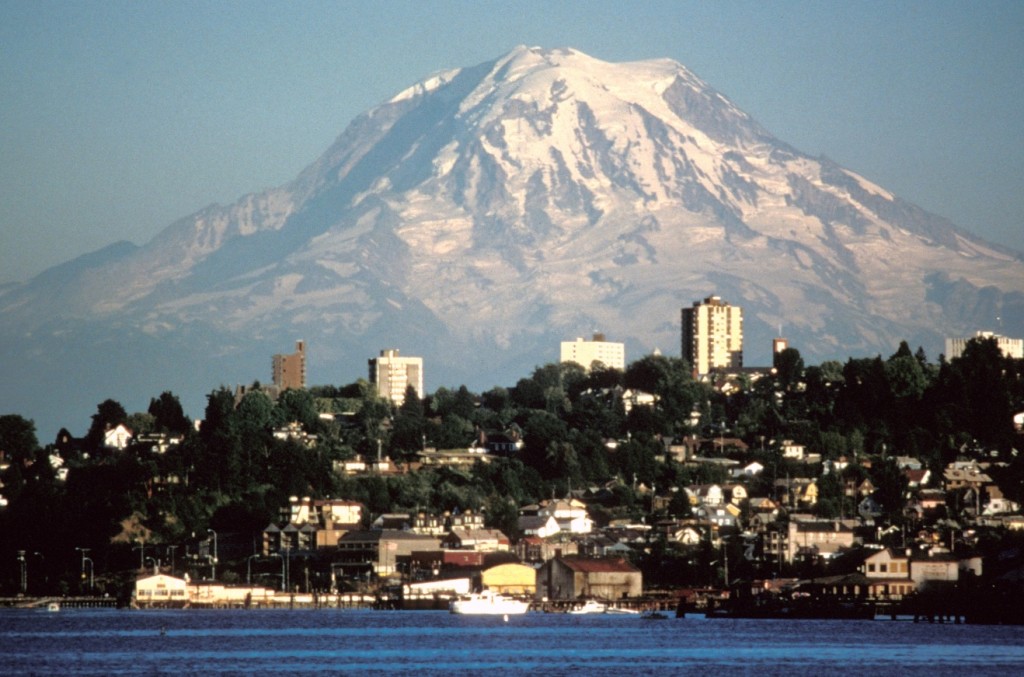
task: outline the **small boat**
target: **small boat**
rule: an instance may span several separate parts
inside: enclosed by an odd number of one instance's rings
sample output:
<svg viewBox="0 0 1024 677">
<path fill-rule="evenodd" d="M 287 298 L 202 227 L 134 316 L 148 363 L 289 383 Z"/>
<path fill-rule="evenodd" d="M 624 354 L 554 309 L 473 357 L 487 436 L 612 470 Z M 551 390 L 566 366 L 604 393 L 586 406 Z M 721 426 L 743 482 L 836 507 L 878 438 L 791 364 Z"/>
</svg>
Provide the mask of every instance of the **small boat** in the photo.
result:
<svg viewBox="0 0 1024 677">
<path fill-rule="evenodd" d="M 618 607 L 608 606 L 605 612 L 606 614 L 629 615 L 638 615 L 641 613 L 637 610 L 623 607 Z"/>
<path fill-rule="evenodd" d="M 47 606 L 47 611 L 52 612 L 58 612 L 60 609 L 60 604 L 57 602 L 50 602 Z"/>
<path fill-rule="evenodd" d="M 489 590 L 485 590 L 479 593 L 471 593 L 467 595 L 461 595 L 450 602 L 450 612 L 454 614 L 467 615 L 495 615 L 504 616 L 525 614 L 529 607 L 529 602 L 505 597 L 498 593 Z"/>
<path fill-rule="evenodd" d="M 585 614 L 605 614 L 609 608 L 604 604 L 595 600 L 587 600 L 583 605 L 569 610 L 568 613 L 580 615 Z"/>
<path fill-rule="evenodd" d="M 641 614 L 641 619 L 650 620 L 663 620 L 668 618 L 668 616 L 658 611 L 648 611 Z"/>
</svg>

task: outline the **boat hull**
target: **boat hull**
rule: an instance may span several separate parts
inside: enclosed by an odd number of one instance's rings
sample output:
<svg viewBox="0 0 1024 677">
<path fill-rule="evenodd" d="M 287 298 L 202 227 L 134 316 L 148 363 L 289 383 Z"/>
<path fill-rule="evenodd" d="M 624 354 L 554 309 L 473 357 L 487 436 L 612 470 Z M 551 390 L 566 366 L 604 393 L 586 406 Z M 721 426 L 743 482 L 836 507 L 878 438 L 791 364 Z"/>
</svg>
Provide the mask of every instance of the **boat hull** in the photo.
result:
<svg viewBox="0 0 1024 677">
<path fill-rule="evenodd" d="M 450 605 L 450 612 L 459 615 L 496 615 L 500 616 L 525 614 L 529 608 L 529 602 L 504 597 L 497 594 L 488 594 L 484 593 L 460 597 L 452 601 Z"/>
</svg>

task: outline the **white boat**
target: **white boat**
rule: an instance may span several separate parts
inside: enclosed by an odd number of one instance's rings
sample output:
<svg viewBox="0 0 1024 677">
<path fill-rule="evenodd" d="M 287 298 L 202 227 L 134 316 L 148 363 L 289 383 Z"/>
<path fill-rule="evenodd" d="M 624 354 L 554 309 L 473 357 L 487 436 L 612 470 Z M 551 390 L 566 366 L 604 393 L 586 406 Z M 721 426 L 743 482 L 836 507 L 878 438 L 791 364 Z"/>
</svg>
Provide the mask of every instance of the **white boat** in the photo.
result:
<svg viewBox="0 0 1024 677">
<path fill-rule="evenodd" d="M 60 609 L 60 604 L 57 602 L 49 602 L 46 609 L 50 612 L 58 612 Z"/>
<path fill-rule="evenodd" d="M 568 614 L 605 614 L 609 608 L 604 604 L 595 600 L 587 600 L 583 605 L 569 610 Z"/>
<path fill-rule="evenodd" d="M 615 607 L 609 606 L 605 613 L 609 614 L 632 615 L 638 615 L 641 613 L 637 610 L 623 607 Z"/>
<path fill-rule="evenodd" d="M 495 592 L 485 590 L 479 593 L 471 593 L 467 595 L 461 595 L 450 603 L 450 612 L 454 614 L 469 615 L 514 615 L 525 614 L 529 607 L 529 602 L 505 597 Z"/>
</svg>

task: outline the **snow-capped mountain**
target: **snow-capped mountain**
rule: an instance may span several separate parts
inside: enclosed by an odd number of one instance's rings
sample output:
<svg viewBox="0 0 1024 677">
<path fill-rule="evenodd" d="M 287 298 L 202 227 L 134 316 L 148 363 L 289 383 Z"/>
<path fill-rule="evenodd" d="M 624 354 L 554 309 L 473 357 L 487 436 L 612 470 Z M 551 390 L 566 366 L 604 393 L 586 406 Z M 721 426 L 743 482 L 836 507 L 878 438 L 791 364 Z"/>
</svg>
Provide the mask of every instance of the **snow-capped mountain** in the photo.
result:
<svg viewBox="0 0 1024 677">
<path fill-rule="evenodd" d="M 32 417 L 49 404 L 69 409 L 60 424 L 84 427 L 97 402 L 112 396 L 140 409 L 163 388 L 173 389 L 200 415 L 203 395 L 217 385 L 269 379 L 269 358 L 302 337 L 308 345 L 310 381 L 341 384 L 364 374 L 366 360 L 387 346 L 425 357 L 428 388 L 466 383 L 478 389 L 510 384 L 538 364 L 557 360 L 557 343 L 598 330 L 626 343 L 628 360 L 656 349 L 678 355 L 680 308 L 713 293 L 745 309 L 747 364 L 765 364 L 778 326 L 809 361 L 893 352 L 903 338 L 937 356 L 943 337 L 992 328 L 1001 316 L 1004 334 L 1024 335 L 1024 265 L 1020 254 L 988 244 L 826 159 L 810 157 L 783 143 L 681 65 L 666 59 L 613 65 L 574 51 L 520 47 L 492 62 L 433 75 L 357 118 L 327 151 L 290 184 L 185 217 L 140 248 L 123 242 L 50 270 L 27 283 L 0 290 L 0 339 L 16 378 L 4 385 L 3 399 L 11 409 Z"/>
</svg>

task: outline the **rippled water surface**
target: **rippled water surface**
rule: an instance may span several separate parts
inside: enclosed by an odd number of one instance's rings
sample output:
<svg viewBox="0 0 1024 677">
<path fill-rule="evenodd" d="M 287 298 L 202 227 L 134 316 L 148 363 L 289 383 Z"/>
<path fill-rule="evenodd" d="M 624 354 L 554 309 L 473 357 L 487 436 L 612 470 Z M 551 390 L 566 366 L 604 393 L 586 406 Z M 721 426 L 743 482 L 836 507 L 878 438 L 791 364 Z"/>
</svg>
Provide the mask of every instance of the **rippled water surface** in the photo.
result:
<svg viewBox="0 0 1024 677">
<path fill-rule="evenodd" d="M 343 674 L 385 670 L 391 675 L 507 674 L 536 675 L 708 674 L 809 675 L 843 674 L 1024 675 L 1024 628 L 919 624 L 906 621 L 792 621 L 679 619 L 651 620 L 622 616 L 577 616 L 538 613 L 508 618 L 460 617 L 441 612 L 322 610 L 282 611 L 165 611 L 65 610 L 57 612 L 0 609 L 0 673 L 13 675 L 90 674 Z"/>
</svg>

